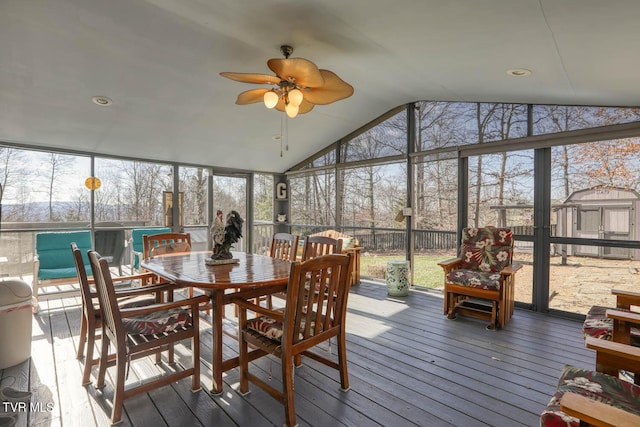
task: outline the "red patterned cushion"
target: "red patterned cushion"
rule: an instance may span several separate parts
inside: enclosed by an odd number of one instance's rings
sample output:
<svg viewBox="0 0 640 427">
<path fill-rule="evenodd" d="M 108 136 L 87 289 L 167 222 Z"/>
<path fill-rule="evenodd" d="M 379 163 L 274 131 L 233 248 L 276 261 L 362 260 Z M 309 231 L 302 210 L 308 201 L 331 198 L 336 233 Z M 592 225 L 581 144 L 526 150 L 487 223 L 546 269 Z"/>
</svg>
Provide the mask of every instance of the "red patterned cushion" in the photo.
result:
<svg viewBox="0 0 640 427">
<path fill-rule="evenodd" d="M 546 427 L 579 427 L 579 420 L 560 411 L 560 400 L 564 393 L 572 392 L 635 414 L 640 415 L 640 387 L 626 381 L 598 372 L 566 365 L 559 380 L 557 391 L 551 399 L 546 409 L 542 412 L 540 425 Z"/>
<path fill-rule="evenodd" d="M 613 326 L 613 319 L 606 317 L 606 311 L 612 307 L 597 306 L 592 306 L 586 316 L 583 326 L 583 334 L 585 338 L 589 336 L 602 339 L 612 340 Z M 634 346 L 640 347 L 640 330 L 637 328 L 631 328 L 631 340 L 630 344 Z M 620 308 L 616 308 L 616 310 L 630 312 L 630 310 Z"/>
<path fill-rule="evenodd" d="M 486 228 L 463 228 L 461 251 L 462 262 L 460 267 L 464 269 L 475 270 L 479 270 L 485 272 L 498 272 L 511 263 L 512 255 L 512 246 L 513 238 L 511 230 L 506 228 L 484 227 Z"/>
<path fill-rule="evenodd" d="M 281 321 L 265 316 L 260 316 L 247 321 L 247 328 L 275 341 L 280 342 L 283 334 L 283 324 Z M 315 322 L 311 326 L 311 334 L 315 334 L 314 330 Z M 301 330 L 304 330 L 305 325 L 304 318 L 301 326 Z M 284 313 L 284 307 L 276 310 Z M 299 339 L 303 339 L 302 333 L 300 334 Z"/>
<path fill-rule="evenodd" d="M 283 323 L 279 321 L 269 317 L 264 316 L 261 316 L 251 319 L 247 322 L 247 328 L 256 332 L 270 339 L 280 342 L 283 332 Z M 284 313 L 284 308 L 276 310 Z"/>
<path fill-rule="evenodd" d="M 137 316 L 130 318 L 123 318 L 122 321 L 126 332 L 131 334 L 152 335 L 161 333 L 170 332 L 191 324 L 191 316 L 187 310 L 177 308 L 155 312 L 149 314 Z"/>
<path fill-rule="evenodd" d="M 500 273 L 487 273 L 479 271 L 460 269 L 451 271 L 447 274 L 446 279 L 447 283 L 457 284 L 458 285 L 484 289 L 491 290 L 500 290 Z"/>
</svg>

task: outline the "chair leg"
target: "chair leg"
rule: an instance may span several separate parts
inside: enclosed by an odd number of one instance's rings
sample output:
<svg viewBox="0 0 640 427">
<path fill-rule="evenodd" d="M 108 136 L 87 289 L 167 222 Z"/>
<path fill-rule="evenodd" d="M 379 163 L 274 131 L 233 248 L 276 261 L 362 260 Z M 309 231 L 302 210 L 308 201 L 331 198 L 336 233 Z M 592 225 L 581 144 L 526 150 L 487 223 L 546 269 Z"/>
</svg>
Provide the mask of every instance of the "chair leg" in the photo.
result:
<svg viewBox="0 0 640 427">
<path fill-rule="evenodd" d="M 498 327 L 498 302 L 496 301 L 492 301 L 491 317 L 491 321 L 490 325 L 487 326 L 487 329 L 492 330 L 496 330 Z"/>
<path fill-rule="evenodd" d="M 448 306 L 448 312 L 444 314 L 446 314 L 448 319 L 455 319 L 456 315 L 455 313 L 456 309 L 456 305 L 458 301 L 458 297 L 453 293 L 449 292 L 448 294 L 447 292 L 447 301 L 446 305 Z"/>
<path fill-rule="evenodd" d="M 116 380 L 114 385 L 113 406 L 111 419 L 111 423 L 115 424 L 121 421 L 124 397 L 125 378 L 126 368 L 126 357 L 123 350 L 118 349 L 118 353 L 116 361 Z"/>
<path fill-rule="evenodd" d="M 293 368 L 292 359 L 293 358 L 283 352 L 283 356 L 281 360 L 282 368 L 283 396 L 282 400 L 285 407 L 285 425 L 289 427 L 297 426 L 295 411 L 293 379 L 294 372 Z"/>
<path fill-rule="evenodd" d="M 88 337 L 86 343 L 87 347 L 86 356 L 84 362 L 84 366 L 82 382 L 83 386 L 90 384 L 90 379 L 93 362 L 94 357 L 95 337 L 95 328 L 92 328 L 87 331 Z"/>
<path fill-rule="evenodd" d="M 99 389 L 103 388 L 105 384 L 105 379 L 106 371 L 108 363 L 108 356 L 109 340 L 107 336 L 103 333 L 101 344 L 101 353 L 98 372 L 98 375 L 96 383 L 96 388 Z"/>
<path fill-rule="evenodd" d="M 192 386 L 192 391 L 195 392 L 201 390 L 200 377 L 200 351 L 199 328 L 199 314 L 197 306 L 192 309 L 193 336 L 191 341 L 192 349 L 192 361 L 193 365 Z"/>
<path fill-rule="evenodd" d="M 84 347 L 86 342 L 87 328 L 87 321 L 84 312 L 81 317 L 81 324 L 79 340 L 77 354 L 77 358 L 80 359 L 83 357 L 84 353 Z"/>
<path fill-rule="evenodd" d="M 246 319 L 247 315 L 246 310 L 242 309 L 238 313 L 239 317 L 238 321 L 239 329 L 239 335 L 238 339 L 239 343 L 239 357 L 240 379 L 240 393 L 245 394 L 249 393 L 248 370 L 248 345 L 241 330 L 246 326 Z"/>
<path fill-rule="evenodd" d="M 341 328 L 340 333 L 337 338 L 338 338 L 338 359 L 340 375 L 341 387 L 342 390 L 345 391 L 349 390 L 350 386 L 349 384 L 347 364 L 346 341 L 346 332 L 343 324 Z"/>
</svg>

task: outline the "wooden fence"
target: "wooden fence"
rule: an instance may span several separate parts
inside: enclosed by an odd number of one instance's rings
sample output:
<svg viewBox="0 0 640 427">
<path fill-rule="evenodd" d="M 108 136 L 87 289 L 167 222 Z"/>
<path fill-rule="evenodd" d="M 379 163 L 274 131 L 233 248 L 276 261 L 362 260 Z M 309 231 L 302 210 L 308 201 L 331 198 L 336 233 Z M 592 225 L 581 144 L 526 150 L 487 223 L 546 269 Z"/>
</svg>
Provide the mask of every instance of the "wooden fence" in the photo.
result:
<svg viewBox="0 0 640 427">
<path fill-rule="evenodd" d="M 404 251 L 406 248 L 406 234 L 404 230 L 396 232 L 383 231 L 379 232 L 373 232 L 366 234 L 355 234 L 360 244 L 365 250 L 374 252 L 383 251 Z M 418 251 L 423 250 L 446 250 L 455 249 L 458 245 L 456 241 L 456 233 L 452 231 L 420 230 L 413 231 L 414 243 L 414 249 Z"/>
</svg>

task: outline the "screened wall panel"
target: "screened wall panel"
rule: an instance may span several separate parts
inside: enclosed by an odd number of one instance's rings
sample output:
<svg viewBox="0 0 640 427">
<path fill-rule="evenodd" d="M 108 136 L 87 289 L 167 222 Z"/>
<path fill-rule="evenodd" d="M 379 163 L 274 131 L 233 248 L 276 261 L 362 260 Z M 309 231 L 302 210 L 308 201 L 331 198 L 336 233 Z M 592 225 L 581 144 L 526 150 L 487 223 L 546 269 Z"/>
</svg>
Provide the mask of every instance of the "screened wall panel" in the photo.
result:
<svg viewBox="0 0 640 427">
<path fill-rule="evenodd" d="M 393 228 L 401 225 L 395 220 L 398 213 L 406 204 L 406 167 L 402 164 L 390 164 L 386 165 L 374 165 L 342 170 L 344 187 L 342 198 L 343 203 L 342 212 L 342 226 Z"/>
<path fill-rule="evenodd" d="M 290 178 L 290 202 L 291 222 L 295 224 L 301 224 L 334 225 L 336 222 L 336 196 L 335 171 L 316 171 L 304 176 L 298 176 Z"/>
<path fill-rule="evenodd" d="M 555 133 L 588 128 L 633 122 L 640 120 L 640 108 L 595 107 L 581 106 L 539 105 L 533 105 L 533 134 L 537 135 Z"/>
<path fill-rule="evenodd" d="M 357 136 L 341 144 L 341 162 L 347 163 L 357 161 L 368 160 L 407 153 L 407 134 L 406 111 L 401 111 L 390 118 L 377 125 Z"/>
</svg>

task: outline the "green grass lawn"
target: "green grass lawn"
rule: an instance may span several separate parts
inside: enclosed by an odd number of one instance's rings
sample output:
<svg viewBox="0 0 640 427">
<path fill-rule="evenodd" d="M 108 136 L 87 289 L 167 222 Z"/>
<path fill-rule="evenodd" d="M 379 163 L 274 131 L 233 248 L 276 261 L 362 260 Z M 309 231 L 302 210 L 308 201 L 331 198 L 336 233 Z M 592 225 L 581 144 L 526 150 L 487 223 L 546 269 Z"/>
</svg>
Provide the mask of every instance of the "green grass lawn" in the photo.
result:
<svg viewBox="0 0 640 427">
<path fill-rule="evenodd" d="M 420 254 L 414 256 L 414 274 L 413 285 L 422 287 L 433 288 L 442 288 L 444 278 L 442 268 L 436 263 L 455 257 L 455 254 L 440 254 L 436 255 Z M 403 255 L 397 256 L 385 256 L 371 255 L 361 257 L 361 275 L 383 280 L 387 262 L 393 260 L 404 260 Z"/>
</svg>

